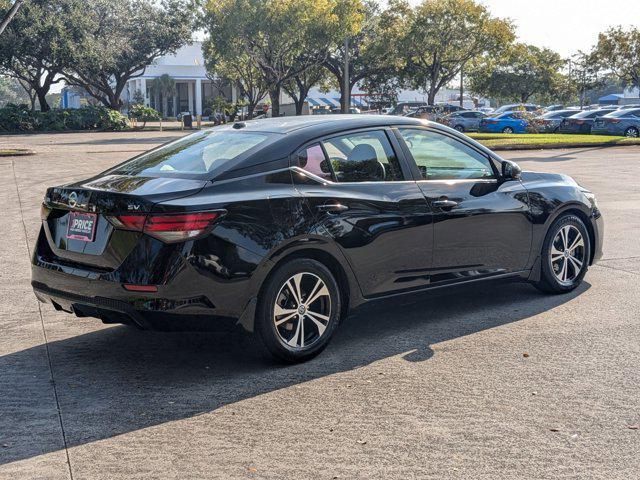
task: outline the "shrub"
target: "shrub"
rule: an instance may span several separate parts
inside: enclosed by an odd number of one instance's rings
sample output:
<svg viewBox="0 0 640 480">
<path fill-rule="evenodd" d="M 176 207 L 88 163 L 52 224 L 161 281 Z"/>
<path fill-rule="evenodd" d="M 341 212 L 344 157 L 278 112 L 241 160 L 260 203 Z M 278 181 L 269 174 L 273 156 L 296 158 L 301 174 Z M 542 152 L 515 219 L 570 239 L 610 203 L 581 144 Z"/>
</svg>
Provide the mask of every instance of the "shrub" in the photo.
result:
<svg viewBox="0 0 640 480">
<path fill-rule="evenodd" d="M 145 127 L 147 121 L 159 120 L 161 117 L 160 113 L 154 109 L 143 104 L 133 104 L 129 109 L 128 115 L 130 119 L 135 119 L 144 123 L 141 128 Z"/>
<path fill-rule="evenodd" d="M 26 105 L 16 105 L 10 104 L 0 110 L 0 131 L 15 132 L 82 130 L 93 129 L 119 131 L 128 129 L 127 118 L 119 112 L 102 107 L 88 106 L 77 109 L 53 109 L 47 112 L 33 111 Z"/>
</svg>

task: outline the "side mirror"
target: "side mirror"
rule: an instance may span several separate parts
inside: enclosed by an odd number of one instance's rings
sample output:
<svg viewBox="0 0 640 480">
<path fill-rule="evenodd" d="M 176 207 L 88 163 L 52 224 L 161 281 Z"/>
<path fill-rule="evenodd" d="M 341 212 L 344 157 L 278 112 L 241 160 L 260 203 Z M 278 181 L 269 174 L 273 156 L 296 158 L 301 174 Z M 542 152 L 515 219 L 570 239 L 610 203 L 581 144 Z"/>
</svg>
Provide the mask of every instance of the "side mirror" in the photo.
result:
<svg viewBox="0 0 640 480">
<path fill-rule="evenodd" d="M 502 175 L 503 179 L 508 180 L 518 180 L 521 176 L 522 170 L 518 164 L 514 162 L 507 160 L 502 160 Z"/>
</svg>

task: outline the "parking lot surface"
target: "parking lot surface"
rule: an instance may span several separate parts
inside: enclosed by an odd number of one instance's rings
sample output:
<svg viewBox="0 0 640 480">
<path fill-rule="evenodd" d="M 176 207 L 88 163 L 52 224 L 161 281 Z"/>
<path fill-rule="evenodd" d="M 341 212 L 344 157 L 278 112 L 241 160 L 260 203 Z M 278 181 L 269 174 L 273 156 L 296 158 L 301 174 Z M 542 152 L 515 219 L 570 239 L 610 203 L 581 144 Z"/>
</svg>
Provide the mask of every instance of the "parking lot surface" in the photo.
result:
<svg viewBox="0 0 640 480">
<path fill-rule="evenodd" d="M 378 303 L 355 312 L 345 321 L 327 350 L 312 362 L 294 366 L 274 365 L 253 353 L 251 341 L 242 332 L 219 334 L 168 334 L 143 332 L 122 326 L 106 326 L 94 319 L 78 319 L 38 303 L 31 291 L 29 256 L 39 225 L 39 207 L 46 187 L 84 178 L 180 134 L 176 132 L 68 134 L 0 137 L 0 144 L 35 149 L 38 155 L 0 160 L 0 479 L 180 478 L 349 479 L 400 478 L 546 479 L 551 478 L 638 478 L 640 470 L 640 284 L 640 147 L 504 152 L 526 169 L 568 173 L 597 194 L 606 225 L 603 261 L 591 268 L 582 287 L 567 295 L 545 296 L 526 284 L 487 284 Z"/>
</svg>

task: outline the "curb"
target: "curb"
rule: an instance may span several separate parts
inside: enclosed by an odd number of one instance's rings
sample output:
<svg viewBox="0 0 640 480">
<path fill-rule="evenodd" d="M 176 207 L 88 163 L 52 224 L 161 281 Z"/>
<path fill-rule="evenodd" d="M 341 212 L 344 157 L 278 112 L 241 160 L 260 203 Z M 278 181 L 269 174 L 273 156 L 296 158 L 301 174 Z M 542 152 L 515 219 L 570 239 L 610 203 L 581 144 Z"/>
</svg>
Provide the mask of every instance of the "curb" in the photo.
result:
<svg viewBox="0 0 640 480">
<path fill-rule="evenodd" d="M 591 147 L 597 148 L 618 147 L 627 147 L 640 146 L 640 143 L 631 143 L 625 144 L 605 142 L 601 143 L 580 143 L 560 144 L 516 145 L 488 146 L 479 141 L 483 145 L 491 150 L 496 151 L 523 150 L 536 150 L 559 149 L 586 148 Z"/>
</svg>

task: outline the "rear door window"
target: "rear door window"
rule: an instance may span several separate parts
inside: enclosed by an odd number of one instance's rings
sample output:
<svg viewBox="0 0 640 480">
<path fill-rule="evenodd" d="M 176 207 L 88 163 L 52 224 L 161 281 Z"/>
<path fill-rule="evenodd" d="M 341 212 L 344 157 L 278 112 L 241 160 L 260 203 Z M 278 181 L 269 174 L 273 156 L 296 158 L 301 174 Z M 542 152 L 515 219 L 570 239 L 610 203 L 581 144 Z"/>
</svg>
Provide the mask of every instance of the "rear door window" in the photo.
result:
<svg viewBox="0 0 640 480">
<path fill-rule="evenodd" d="M 327 152 L 336 182 L 367 182 L 398 181 L 405 180 L 397 157 L 385 132 L 381 130 L 373 130 L 374 131 L 357 132 L 328 139 L 322 143 Z"/>
</svg>

